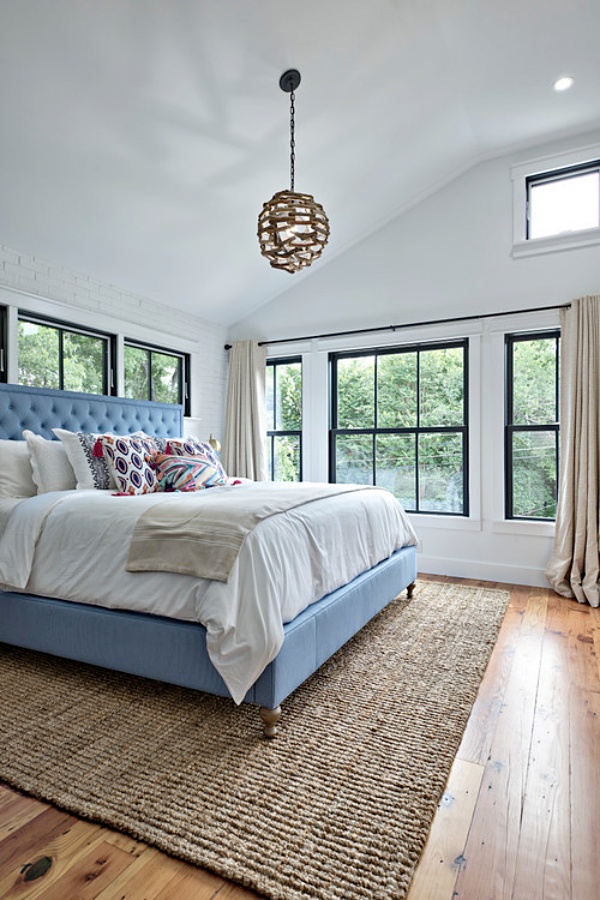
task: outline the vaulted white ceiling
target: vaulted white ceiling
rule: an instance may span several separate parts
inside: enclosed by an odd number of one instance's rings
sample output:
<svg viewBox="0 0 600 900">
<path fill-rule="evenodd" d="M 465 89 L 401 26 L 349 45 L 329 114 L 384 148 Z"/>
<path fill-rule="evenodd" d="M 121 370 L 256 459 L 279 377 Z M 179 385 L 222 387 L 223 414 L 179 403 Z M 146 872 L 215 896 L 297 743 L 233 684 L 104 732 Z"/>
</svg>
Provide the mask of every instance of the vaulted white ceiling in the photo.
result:
<svg viewBox="0 0 600 900">
<path fill-rule="evenodd" d="M 0 5 L 0 242 L 224 325 L 233 323 L 353 245 L 422 197 L 481 159 L 518 147 L 591 129 L 600 123 L 600 1 L 592 0 L 309 0 L 294 4 L 268 0 L 5 0 Z M 300 276 L 272 270 L 259 253 L 255 227 L 262 203 L 289 184 L 289 96 L 279 89 L 279 76 L 287 67 L 299 68 L 303 79 L 296 93 L 296 190 L 312 193 L 325 207 L 331 222 L 331 240 L 321 259 Z M 554 93 L 552 81 L 566 73 L 576 78 L 571 92 Z"/>
</svg>

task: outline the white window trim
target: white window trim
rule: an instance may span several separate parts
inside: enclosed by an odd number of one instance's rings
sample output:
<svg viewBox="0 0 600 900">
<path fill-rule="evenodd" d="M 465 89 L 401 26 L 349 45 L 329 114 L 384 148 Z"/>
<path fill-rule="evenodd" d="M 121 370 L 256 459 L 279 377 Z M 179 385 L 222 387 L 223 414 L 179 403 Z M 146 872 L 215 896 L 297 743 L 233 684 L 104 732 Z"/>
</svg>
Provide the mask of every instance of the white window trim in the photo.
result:
<svg viewBox="0 0 600 900">
<path fill-rule="evenodd" d="M 118 396 L 124 397 L 124 362 L 123 358 L 124 328 L 125 323 L 103 313 L 74 307 L 16 288 L 0 285 L 0 304 L 7 309 L 7 381 L 18 385 L 18 327 L 19 313 L 44 318 L 53 318 L 65 323 L 65 327 L 82 328 L 102 335 L 114 335 L 116 339 L 116 358 L 111 361 Z M 193 385 L 199 357 L 197 340 L 173 335 L 173 353 L 177 355 L 189 354 L 190 360 L 190 373 L 188 388 Z M 143 325 L 126 323 L 126 331 L 132 341 L 138 340 L 151 346 L 157 346 L 157 332 Z M 194 399 L 197 392 L 195 390 L 192 399 L 192 410 L 196 409 L 198 401 Z"/>
<path fill-rule="evenodd" d="M 511 254 L 513 258 L 519 258 L 587 247 L 600 244 L 600 227 L 546 237 L 526 239 L 526 204 L 527 200 L 526 179 L 530 176 L 545 172 L 586 164 L 600 158 L 600 144 L 593 144 L 569 152 L 539 157 L 511 167 L 511 176 L 513 184 L 513 244 Z"/>
<path fill-rule="evenodd" d="M 132 341 L 138 340 L 153 346 L 157 344 L 157 331 L 140 324 L 116 322 L 114 318 L 103 313 L 69 306 L 16 288 L 0 286 L 0 303 L 8 308 L 15 307 L 26 315 L 38 315 L 44 318 L 52 317 L 75 327 L 80 327 L 107 334 L 126 333 Z M 174 353 L 199 353 L 196 339 L 173 336 L 172 345 Z"/>
<path fill-rule="evenodd" d="M 447 529 L 459 531 L 482 531 L 482 523 L 480 517 L 471 515 L 468 517 L 457 515 L 430 514 L 406 512 L 417 533 L 424 529 L 432 528 L 437 529 Z"/>
<path fill-rule="evenodd" d="M 506 520 L 502 521 L 493 521 L 491 530 L 495 533 L 504 533 L 543 537 L 546 538 L 554 536 L 555 530 L 555 522 L 541 522 L 518 520 Z"/>
</svg>

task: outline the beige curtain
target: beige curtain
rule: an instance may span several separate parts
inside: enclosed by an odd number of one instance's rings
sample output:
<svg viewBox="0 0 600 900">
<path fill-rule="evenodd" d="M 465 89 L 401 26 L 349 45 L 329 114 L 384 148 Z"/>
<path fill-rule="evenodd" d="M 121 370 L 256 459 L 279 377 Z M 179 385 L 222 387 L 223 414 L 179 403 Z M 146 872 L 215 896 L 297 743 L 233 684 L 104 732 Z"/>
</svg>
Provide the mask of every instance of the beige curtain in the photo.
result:
<svg viewBox="0 0 600 900">
<path fill-rule="evenodd" d="M 230 352 L 223 446 L 223 463 L 228 475 L 249 478 L 255 480 L 266 480 L 266 418 L 265 399 L 266 349 L 249 340 L 233 343 Z"/>
<path fill-rule="evenodd" d="M 554 547 L 546 572 L 547 578 L 556 592 L 565 597 L 573 597 L 596 608 L 600 605 L 599 572 L 600 413 L 600 296 L 588 296 L 572 302 L 571 308 L 561 310 L 560 475 Z"/>
</svg>

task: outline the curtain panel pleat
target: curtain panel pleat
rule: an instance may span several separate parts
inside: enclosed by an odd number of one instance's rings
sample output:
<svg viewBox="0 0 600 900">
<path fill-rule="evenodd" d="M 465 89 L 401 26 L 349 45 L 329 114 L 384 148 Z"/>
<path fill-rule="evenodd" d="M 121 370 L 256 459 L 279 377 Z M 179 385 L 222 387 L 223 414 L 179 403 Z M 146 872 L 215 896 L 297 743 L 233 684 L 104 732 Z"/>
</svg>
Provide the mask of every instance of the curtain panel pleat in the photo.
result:
<svg viewBox="0 0 600 900">
<path fill-rule="evenodd" d="M 266 420 L 265 397 L 266 369 L 266 348 L 248 340 L 233 342 L 230 351 L 223 445 L 223 462 L 228 475 L 248 478 L 259 481 L 266 480 Z"/>
<path fill-rule="evenodd" d="M 561 311 L 560 418 L 560 468 L 558 498 L 554 544 L 546 575 L 553 589 L 561 595 L 595 607 L 600 606 L 599 576 L 600 570 L 599 536 L 600 434 L 600 296 L 588 296 L 573 301 L 570 308 Z"/>
</svg>

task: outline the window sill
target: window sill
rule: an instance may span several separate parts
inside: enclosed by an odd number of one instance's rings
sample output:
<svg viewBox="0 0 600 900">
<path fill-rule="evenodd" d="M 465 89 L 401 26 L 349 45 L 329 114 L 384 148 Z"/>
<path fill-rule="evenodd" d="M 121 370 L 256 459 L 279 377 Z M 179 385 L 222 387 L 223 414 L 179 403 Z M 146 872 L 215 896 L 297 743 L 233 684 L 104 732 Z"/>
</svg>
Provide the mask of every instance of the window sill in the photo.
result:
<svg viewBox="0 0 600 900">
<path fill-rule="evenodd" d="M 470 531 L 481 531 L 481 520 L 457 516 L 445 515 L 426 515 L 415 513 L 407 513 L 416 530 L 420 530 L 428 528 Z"/>
<path fill-rule="evenodd" d="M 555 522 L 549 522 L 521 521 L 513 520 L 494 521 L 492 527 L 492 531 L 496 533 L 502 533 L 518 535 L 536 536 L 548 538 L 553 538 L 555 531 Z"/>
<path fill-rule="evenodd" d="M 586 247 L 600 244 L 600 227 L 558 235 L 516 242 L 513 246 L 511 254 L 513 258 L 518 258 L 545 254 Z"/>
</svg>

